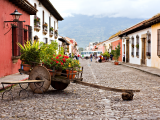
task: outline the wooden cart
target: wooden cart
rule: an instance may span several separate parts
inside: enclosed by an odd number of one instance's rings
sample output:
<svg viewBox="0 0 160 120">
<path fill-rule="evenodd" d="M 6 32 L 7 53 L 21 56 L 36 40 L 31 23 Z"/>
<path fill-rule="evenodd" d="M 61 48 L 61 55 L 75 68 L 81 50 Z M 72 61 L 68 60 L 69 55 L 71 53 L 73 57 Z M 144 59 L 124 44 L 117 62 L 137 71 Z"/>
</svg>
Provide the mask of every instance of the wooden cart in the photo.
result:
<svg viewBox="0 0 160 120">
<path fill-rule="evenodd" d="M 29 76 L 29 80 L 44 80 L 43 86 L 42 86 L 42 90 L 37 89 L 36 91 L 35 89 L 35 85 L 34 84 L 30 84 L 29 86 L 33 91 L 34 89 L 36 94 L 37 93 L 42 93 L 42 91 L 43 89 L 43 92 L 47 91 L 50 86 L 51 85 L 54 89 L 59 90 L 64 90 L 71 82 L 74 83 L 83 85 L 96 88 L 105 90 L 110 91 L 118 92 L 122 92 L 122 99 L 125 100 L 132 100 L 134 95 L 133 92 L 140 92 L 140 90 L 135 90 L 119 89 L 107 87 L 98 85 L 92 84 L 85 82 L 81 81 L 83 80 L 82 76 L 83 72 L 83 67 L 76 72 L 78 73 L 70 73 L 70 71 L 73 71 L 73 69 L 69 69 L 69 72 L 68 74 L 64 73 L 61 74 L 61 76 L 54 75 L 54 74 L 58 72 L 52 71 L 54 73 L 53 76 L 50 75 L 49 71 L 46 67 L 42 66 L 34 66 L 32 70 L 27 72 L 22 70 L 23 69 L 18 70 L 22 73 L 30 75 Z M 75 74 L 76 74 L 76 77 L 74 79 L 73 76 Z M 69 77 L 71 74 L 71 79 L 69 79 Z M 40 85 L 42 84 L 40 83 L 36 83 Z"/>
</svg>

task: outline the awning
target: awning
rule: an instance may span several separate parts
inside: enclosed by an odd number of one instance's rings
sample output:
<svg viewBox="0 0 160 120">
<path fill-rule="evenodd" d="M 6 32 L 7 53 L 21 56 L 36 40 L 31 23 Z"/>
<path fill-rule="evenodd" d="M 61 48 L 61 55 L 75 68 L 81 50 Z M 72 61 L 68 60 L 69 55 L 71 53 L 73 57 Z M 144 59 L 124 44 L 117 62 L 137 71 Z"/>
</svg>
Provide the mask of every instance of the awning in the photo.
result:
<svg viewBox="0 0 160 120">
<path fill-rule="evenodd" d="M 59 41 L 66 43 L 66 45 L 70 45 L 68 41 L 63 38 L 58 38 Z"/>
</svg>

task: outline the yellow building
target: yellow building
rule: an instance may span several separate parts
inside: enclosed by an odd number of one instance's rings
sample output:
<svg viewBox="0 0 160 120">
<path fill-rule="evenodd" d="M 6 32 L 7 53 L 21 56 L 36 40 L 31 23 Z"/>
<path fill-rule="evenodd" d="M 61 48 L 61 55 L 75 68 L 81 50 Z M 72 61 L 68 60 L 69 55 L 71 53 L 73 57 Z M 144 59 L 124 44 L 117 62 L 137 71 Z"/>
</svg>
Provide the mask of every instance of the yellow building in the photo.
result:
<svg viewBox="0 0 160 120">
<path fill-rule="evenodd" d="M 148 21 L 144 24 L 147 25 L 151 25 L 151 67 L 159 68 L 160 70 L 160 14 L 153 16 L 151 19 L 147 20 Z"/>
</svg>

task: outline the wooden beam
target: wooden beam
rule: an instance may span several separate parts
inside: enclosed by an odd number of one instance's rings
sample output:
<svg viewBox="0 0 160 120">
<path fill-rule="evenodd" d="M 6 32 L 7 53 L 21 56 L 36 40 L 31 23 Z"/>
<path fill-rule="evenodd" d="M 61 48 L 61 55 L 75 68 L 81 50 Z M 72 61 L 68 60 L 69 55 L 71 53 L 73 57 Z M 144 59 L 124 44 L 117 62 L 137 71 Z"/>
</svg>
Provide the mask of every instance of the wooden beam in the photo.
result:
<svg viewBox="0 0 160 120">
<path fill-rule="evenodd" d="M 82 85 L 91 87 L 100 89 L 109 91 L 120 92 L 132 93 L 135 92 L 140 92 L 140 90 L 136 90 L 124 89 L 120 89 L 108 87 L 97 85 L 89 83 L 83 82 L 84 81 L 79 81 L 75 80 L 74 82 L 78 84 L 81 84 Z"/>
</svg>

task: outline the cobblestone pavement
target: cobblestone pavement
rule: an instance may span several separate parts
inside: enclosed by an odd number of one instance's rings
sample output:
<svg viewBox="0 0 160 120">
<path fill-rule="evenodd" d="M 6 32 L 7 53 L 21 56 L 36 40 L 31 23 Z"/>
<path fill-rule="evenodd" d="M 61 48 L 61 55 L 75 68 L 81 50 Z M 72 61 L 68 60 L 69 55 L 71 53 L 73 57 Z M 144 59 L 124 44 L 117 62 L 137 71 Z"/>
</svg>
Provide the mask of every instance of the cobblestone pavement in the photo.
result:
<svg viewBox="0 0 160 120">
<path fill-rule="evenodd" d="M 83 81 L 100 85 L 118 88 L 133 89 L 139 89 L 142 91 L 138 93 L 134 93 L 134 97 L 132 101 L 123 101 L 121 97 L 121 93 L 101 90 L 84 86 L 78 84 L 72 83 L 63 91 L 59 91 L 55 90 L 51 87 L 49 89 L 44 95 L 38 94 L 33 95 L 30 89 L 29 90 L 30 97 L 23 99 L 22 97 L 18 97 L 19 86 L 15 86 L 13 90 L 14 100 L 15 101 L 9 100 L 10 97 L 7 93 L 4 98 L 8 100 L 0 100 L 0 119 L 4 120 L 13 119 L 27 119 L 31 120 L 48 119 L 64 119 L 73 120 L 71 119 L 80 120 L 78 119 L 87 120 L 121 120 L 144 119 L 155 120 L 160 119 L 160 78 L 137 70 L 120 65 L 114 65 L 110 62 L 100 63 L 90 62 L 90 60 L 80 60 L 81 64 L 84 68 Z"/>
</svg>

